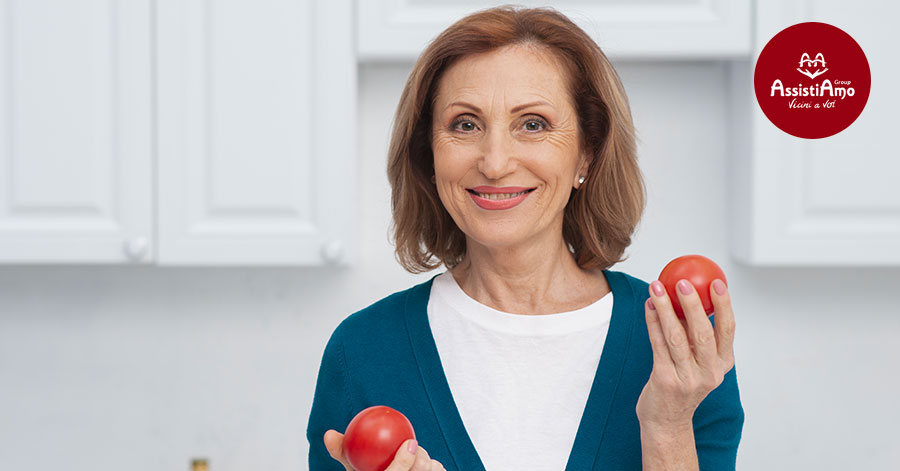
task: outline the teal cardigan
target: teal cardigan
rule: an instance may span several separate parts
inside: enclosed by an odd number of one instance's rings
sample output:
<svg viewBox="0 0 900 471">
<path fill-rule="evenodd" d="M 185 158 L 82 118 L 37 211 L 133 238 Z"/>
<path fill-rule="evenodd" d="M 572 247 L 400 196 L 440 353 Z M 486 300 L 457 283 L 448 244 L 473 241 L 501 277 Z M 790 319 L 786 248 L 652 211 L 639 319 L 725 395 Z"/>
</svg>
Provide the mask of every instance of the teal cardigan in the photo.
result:
<svg viewBox="0 0 900 471">
<path fill-rule="evenodd" d="M 331 428 L 343 433 L 354 415 L 368 406 L 386 405 L 401 411 L 412 423 L 420 445 L 449 471 L 484 471 L 484 466 L 463 424 L 449 387 L 430 328 L 426 310 L 433 278 L 427 281 L 391 295 L 347 317 L 334 331 L 324 349 L 307 429 L 310 471 L 343 471 L 343 466 L 329 455 L 323 443 L 324 433 Z M 652 370 L 652 353 L 645 320 L 644 303 L 649 295 L 647 283 L 624 273 L 603 270 L 613 294 L 613 307 L 609 330 L 589 395 L 566 467 L 566 471 L 597 470 L 641 470 L 640 426 L 635 412 L 636 402 Z M 719 387 L 711 392 L 698 407 L 693 418 L 695 440 L 701 470 L 733 470 L 744 419 L 735 372 L 732 368 Z"/>
</svg>

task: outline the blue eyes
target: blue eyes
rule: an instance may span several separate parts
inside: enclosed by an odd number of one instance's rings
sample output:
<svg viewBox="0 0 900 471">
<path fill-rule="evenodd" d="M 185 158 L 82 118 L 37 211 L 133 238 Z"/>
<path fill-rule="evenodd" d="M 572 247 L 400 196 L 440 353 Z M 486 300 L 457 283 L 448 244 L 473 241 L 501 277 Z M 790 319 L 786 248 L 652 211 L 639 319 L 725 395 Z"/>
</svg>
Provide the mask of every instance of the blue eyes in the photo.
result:
<svg viewBox="0 0 900 471">
<path fill-rule="evenodd" d="M 467 133 L 474 131 L 478 126 L 470 119 L 464 117 L 464 115 L 455 120 L 451 125 L 452 129 Z M 549 128 L 549 124 L 543 119 L 539 117 L 531 117 L 524 124 L 526 131 L 535 132 L 545 130 Z M 464 127 L 460 127 L 461 124 Z"/>
</svg>

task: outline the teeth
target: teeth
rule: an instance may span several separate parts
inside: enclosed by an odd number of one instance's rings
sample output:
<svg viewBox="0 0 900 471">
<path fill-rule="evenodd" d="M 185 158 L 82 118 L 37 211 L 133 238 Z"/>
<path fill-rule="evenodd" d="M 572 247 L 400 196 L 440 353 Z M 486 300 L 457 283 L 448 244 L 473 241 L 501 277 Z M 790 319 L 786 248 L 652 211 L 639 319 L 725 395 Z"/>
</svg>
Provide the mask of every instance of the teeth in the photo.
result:
<svg viewBox="0 0 900 471">
<path fill-rule="evenodd" d="M 521 191 L 523 192 L 513 193 L 496 194 L 476 193 L 480 197 L 487 199 L 498 200 L 503 199 L 507 199 L 519 196 L 526 193 L 528 191 Z"/>
</svg>

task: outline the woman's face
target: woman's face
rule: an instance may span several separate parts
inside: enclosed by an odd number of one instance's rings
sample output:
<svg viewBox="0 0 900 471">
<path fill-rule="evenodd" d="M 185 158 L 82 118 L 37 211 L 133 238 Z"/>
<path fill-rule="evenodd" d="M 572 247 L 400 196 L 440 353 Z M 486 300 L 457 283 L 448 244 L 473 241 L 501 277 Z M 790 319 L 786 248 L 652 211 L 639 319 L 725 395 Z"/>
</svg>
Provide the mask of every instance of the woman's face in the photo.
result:
<svg viewBox="0 0 900 471">
<path fill-rule="evenodd" d="M 436 185 L 442 203 L 458 226 L 470 238 L 487 247 L 513 246 L 543 236 L 555 235 L 560 237 L 565 206 L 580 174 L 586 174 L 587 162 L 580 153 L 577 115 L 566 86 L 566 76 L 561 63 L 549 52 L 517 44 L 486 53 L 464 57 L 447 69 L 440 80 L 433 110 L 433 150 Z M 484 198 L 478 195 L 489 191 L 508 193 Z M 521 196 L 508 196 L 525 188 L 529 192 Z"/>
</svg>

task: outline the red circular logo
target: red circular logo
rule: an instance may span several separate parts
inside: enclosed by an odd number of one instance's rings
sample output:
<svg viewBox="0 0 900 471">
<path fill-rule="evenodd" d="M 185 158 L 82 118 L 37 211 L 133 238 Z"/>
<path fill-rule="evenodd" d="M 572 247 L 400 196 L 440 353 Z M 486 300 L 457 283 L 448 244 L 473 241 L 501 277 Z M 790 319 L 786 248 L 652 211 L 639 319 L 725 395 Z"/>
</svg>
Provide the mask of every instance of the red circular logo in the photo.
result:
<svg viewBox="0 0 900 471">
<path fill-rule="evenodd" d="M 776 34 L 762 50 L 756 64 L 754 78 L 755 93 L 762 111 L 773 124 L 785 132 L 797 137 L 813 139 L 831 136 L 850 126 L 861 113 L 868 99 L 871 80 L 868 62 L 862 49 L 850 35 L 835 26 L 817 22 L 807 22 L 793 25 Z"/>
</svg>

